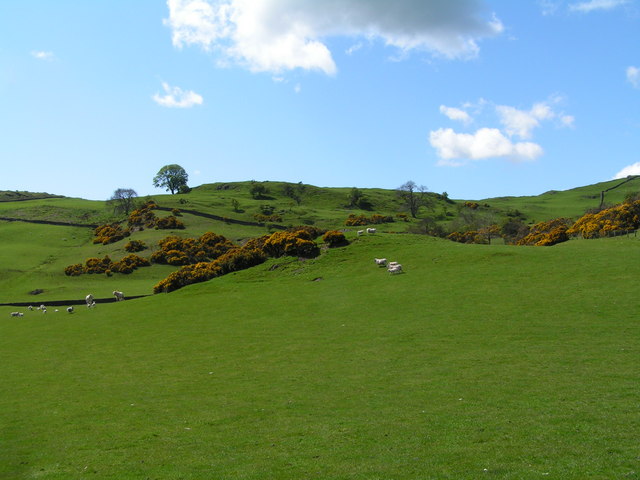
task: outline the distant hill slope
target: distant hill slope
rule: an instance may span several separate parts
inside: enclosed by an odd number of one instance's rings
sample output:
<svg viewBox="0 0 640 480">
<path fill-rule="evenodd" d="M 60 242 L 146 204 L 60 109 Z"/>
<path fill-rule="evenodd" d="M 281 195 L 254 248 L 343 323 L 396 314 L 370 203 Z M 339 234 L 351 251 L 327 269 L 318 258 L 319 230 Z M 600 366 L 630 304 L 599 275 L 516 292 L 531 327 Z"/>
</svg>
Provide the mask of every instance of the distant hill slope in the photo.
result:
<svg viewBox="0 0 640 480">
<path fill-rule="evenodd" d="M 599 208 L 603 192 L 604 205 L 613 205 L 623 202 L 627 195 L 640 192 L 640 176 L 633 176 L 626 179 L 612 180 L 562 191 L 549 191 L 537 196 L 503 197 L 488 198 L 480 201 L 488 204 L 494 208 L 502 210 L 518 210 L 524 213 L 530 222 L 537 222 L 562 217 L 577 219 L 590 209 Z"/>
<path fill-rule="evenodd" d="M 0 191 L 0 202 L 7 202 L 29 200 L 49 198 L 64 198 L 64 196 L 60 195 L 51 194 L 42 192 L 40 193 L 24 191 Z"/>
</svg>

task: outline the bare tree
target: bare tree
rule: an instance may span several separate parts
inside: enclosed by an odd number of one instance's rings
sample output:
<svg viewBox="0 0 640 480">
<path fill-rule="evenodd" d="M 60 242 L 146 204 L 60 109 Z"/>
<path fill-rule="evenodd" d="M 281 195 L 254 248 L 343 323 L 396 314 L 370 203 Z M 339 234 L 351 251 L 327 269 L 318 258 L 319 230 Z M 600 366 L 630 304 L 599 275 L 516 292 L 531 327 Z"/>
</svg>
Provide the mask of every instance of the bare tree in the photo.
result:
<svg viewBox="0 0 640 480">
<path fill-rule="evenodd" d="M 132 210 L 135 204 L 135 200 L 137 199 L 138 195 L 135 190 L 131 189 L 118 188 L 107 202 L 113 206 L 114 212 L 119 213 L 123 213 L 127 216 L 131 210 Z"/>
<path fill-rule="evenodd" d="M 428 206 L 431 202 L 427 193 L 428 189 L 424 185 L 419 186 L 414 182 L 410 180 L 399 187 L 397 191 L 399 196 L 404 202 L 413 218 L 417 218 L 418 209 L 422 206 Z"/>
</svg>

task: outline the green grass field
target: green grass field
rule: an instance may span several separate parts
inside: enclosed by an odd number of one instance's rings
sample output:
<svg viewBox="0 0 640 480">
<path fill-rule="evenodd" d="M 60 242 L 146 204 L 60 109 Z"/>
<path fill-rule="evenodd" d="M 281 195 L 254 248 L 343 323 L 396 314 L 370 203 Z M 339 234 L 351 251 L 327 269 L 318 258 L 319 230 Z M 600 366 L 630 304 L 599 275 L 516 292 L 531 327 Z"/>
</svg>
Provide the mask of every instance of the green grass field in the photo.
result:
<svg viewBox="0 0 640 480">
<path fill-rule="evenodd" d="M 0 307 L 0 478 L 83 479 L 516 479 L 640 479 L 639 427 L 640 307 L 636 293 L 640 238 L 571 241 L 551 248 L 463 245 L 423 236 L 383 234 L 357 238 L 347 247 L 329 250 L 315 260 L 277 259 L 254 268 L 167 294 L 77 310 L 75 314 L 30 312 L 14 307 Z M 87 248 L 80 232 L 72 228 L 56 241 L 31 240 L 42 247 L 36 261 L 65 262 L 76 248 Z M 373 264 L 374 256 L 402 262 L 406 273 L 393 276 Z M 134 290 L 136 271 L 121 288 Z M 26 311 L 22 319 L 8 316 L 12 310 Z M 3 245 L 16 235 L 2 237 Z M 13 223 L 0 228 L 21 228 Z"/>
</svg>

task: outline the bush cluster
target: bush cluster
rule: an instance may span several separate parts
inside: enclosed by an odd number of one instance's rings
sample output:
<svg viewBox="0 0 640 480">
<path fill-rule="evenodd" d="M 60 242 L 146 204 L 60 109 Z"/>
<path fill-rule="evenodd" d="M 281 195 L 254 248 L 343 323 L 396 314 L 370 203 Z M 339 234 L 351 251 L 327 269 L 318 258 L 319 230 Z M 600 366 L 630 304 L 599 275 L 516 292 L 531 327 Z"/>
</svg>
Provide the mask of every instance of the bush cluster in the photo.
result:
<svg viewBox="0 0 640 480">
<path fill-rule="evenodd" d="M 350 214 L 345 222 L 345 226 L 361 226 L 373 224 L 391 223 L 395 221 L 392 216 L 386 216 L 377 214 L 373 214 L 370 218 L 362 214 L 360 215 Z"/>
<path fill-rule="evenodd" d="M 270 235 L 265 241 L 263 246 L 263 250 L 267 255 L 272 257 L 291 256 L 296 256 L 306 258 L 312 258 L 318 256 L 320 252 L 319 248 L 313 240 L 312 236 L 305 230 L 277 232 Z"/>
<path fill-rule="evenodd" d="M 69 276 L 77 276 L 83 274 L 100 274 L 105 273 L 110 276 L 113 273 L 119 273 L 128 274 L 133 272 L 136 268 L 150 265 L 150 261 L 135 254 L 129 254 L 119 261 L 113 262 L 108 255 L 101 259 L 96 257 L 89 258 L 85 261 L 84 265 L 80 263 L 67 266 L 64 270 L 65 274 Z"/>
<path fill-rule="evenodd" d="M 209 232 L 198 239 L 181 239 L 177 237 L 169 237 L 161 242 L 161 252 L 165 252 L 163 257 L 168 264 L 167 256 L 175 256 L 177 262 L 185 261 L 191 257 L 193 260 L 155 285 L 153 293 L 170 292 L 187 285 L 204 281 L 232 272 L 249 268 L 264 262 L 269 256 L 280 257 L 284 255 L 310 258 L 319 255 L 320 250 L 313 240 L 319 233 L 318 229 L 311 227 L 301 227 L 294 231 L 278 232 L 249 240 L 241 247 L 234 246 L 222 236 Z M 212 248 L 218 252 L 223 252 L 210 261 L 197 260 L 203 257 L 198 253 L 193 256 L 193 252 L 200 251 L 204 252 L 205 247 Z"/>
<path fill-rule="evenodd" d="M 569 240 L 567 232 L 571 222 L 567 219 L 563 218 L 558 218 L 545 222 L 540 222 L 530 227 L 528 233 L 523 237 L 516 241 L 516 245 L 550 246 Z"/>
<path fill-rule="evenodd" d="M 154 263 L 178 266 L 200 263 L 201 262 L 209 262 L 219 257 L 235 246 L 223 236 L 211 232 L 207 232 L 198 238 L 183 238 L 176 236 L 168 236 L 158 242 L 160 249 L 152 254 L 150 260 Z"/>
<path fill-rule="evenodd" d="M 119 223 L 113 223 L 111 224 L 107 224 L 96 227 L 94 231 L 95 238 L 93 240 L 93 244 L 101 244 L 105 245 L 116 242 L 130 235 L 130 230 L 127 228 L 123 228 Z"/>
<path fill-rule="evenodd" d="M 327 231 L 323 236 L 323 241 L 327 244 L 329 248 L 333 248 L 348 245 L 349 243 L 345 237 L 344 233 L 339 231 L 333 230 L 331 231 Z"/>
<path fill-rule="evenodd" d="M 636 200 L 608 208 L 596 213 L 587 213 L 575 222 L 566 232 L 570 235 L 580 235 L 584 238 L 588 239 L 601 237 L 607 235 L 611 232 L 622 230 L 635 230 L 640 228 L 640 200 Z"/>
<path fill-rule="evenodd" d="M 487 235 L 478 231 L 472 230 L 473 231 L 459 232 L 453 232 L 449 234 L 446 238 L 453 241 L 461 243 L 472 244 L 484 244 L 488 243 Z"/>
<path fill-rule="evenodd" d="M 129 227 L 136 227 L 140 229 L 145 228 L 153 228 L 156 224 L 157 217 L 153 211 L 157 206 L 155 202 L 150 200 L 143 204 L 140 208 L 133 210 L 128 217 L 128 221 Z"/>
<path fill-rule="evenodd" d="M 136 240 L 132 240 L 130 241 L 124 245 L 124 249 L 128 252 L 139 252 L 144 250 L 148 247 L 147 246 L 143 241 Z"/>
<path fill-rule="evenodd" d="M 155 226 L 156 229 L 184 229 L 185 227 L 184 223 L 178 219 L 173 215 L 165 217 L 156 219 Z"/>
</svg>

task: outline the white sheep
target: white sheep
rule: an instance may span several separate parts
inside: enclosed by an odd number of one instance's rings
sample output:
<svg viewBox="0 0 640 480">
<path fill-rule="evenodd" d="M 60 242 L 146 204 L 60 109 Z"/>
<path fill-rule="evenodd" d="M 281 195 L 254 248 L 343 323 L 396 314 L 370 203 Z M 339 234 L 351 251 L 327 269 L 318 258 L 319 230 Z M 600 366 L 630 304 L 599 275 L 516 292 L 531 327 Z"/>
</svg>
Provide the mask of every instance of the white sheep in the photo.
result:
<svg viewBox="0 0 640 480">
<path fill-rule="evenodd" d="M 70 307 L 67 307 L 66 311 L 69 313 L 73 313 L 74 311 L 74 307 L 72 306 L 68 306 Z"/>
<path fill-rule="evenodd" d="M 364 234 L 364 230 L 357 230 L 357 236 L 360 236 Z"/>
<path fill-rule="evenodd" d="M 385 258 L 374 258 L 374 262 L 379 266 L 385 266 L 387 263 L 387 259 Z"/>
<path fill-rule="evenodd" d="M 123 292 L 117 291 L 118 290 L 114 291 L 113 292 L 114 297 L 115 295 L 116 301 L 122 301 L 124 300 L 124 296 Z"/>
<path fill-rule="evenodd" d="M 396 265 L 388 267 L 388 271 L 391 275 L 392 274 L 402 273 L 402 265 L 400 264 L 396 264 Z"/>
<path fill-rule="evenodd" d="M 367 227 L 366 232 L 369 234 L 375 234 L 377 230 L 375 229 L 377 228 L 370 228 L 372 227 L 368 228 Z"/>
<path fill-rule="evenodd" d="M 25 315 L 21 312 L 12 312 L 9 314 L 13 317 L 21 317 Z"/>
<path fill-rule="evenodd" d="M 94 298 L 92 294 L 88 294 L 85 298 L 86 304 L 88 308 L 89 308 L 95 305 Z"/>
</svg>

